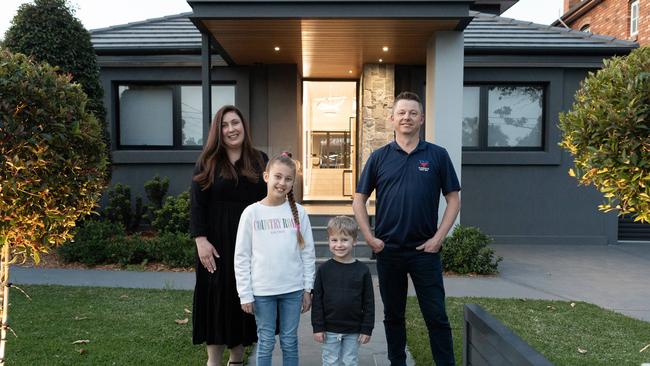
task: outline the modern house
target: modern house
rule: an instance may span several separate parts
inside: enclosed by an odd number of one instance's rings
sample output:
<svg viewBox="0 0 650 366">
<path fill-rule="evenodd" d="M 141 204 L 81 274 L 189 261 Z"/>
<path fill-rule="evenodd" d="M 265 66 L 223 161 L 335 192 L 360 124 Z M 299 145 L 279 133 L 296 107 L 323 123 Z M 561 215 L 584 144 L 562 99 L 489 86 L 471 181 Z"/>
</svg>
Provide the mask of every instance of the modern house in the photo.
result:
<svg viewBox="0 0 650 366">
<path fill-rule="evenodd" d="M 646 0 L 564 0 L 564 13 L 559 20 L 553 23 L 554 27 L 565 25 L 575 30 L 610 36 L 625 40 L 636 41 L 642 46 L 650 45 L 650 3 Z"/>
<path fill-rule="evenodd" d="M 448 149 L 461 180 L 463 205 L 460 223 L 478 227 L 501 243 L 575 244 L 610 244 L 618 242 L 618 217 L 597 211 L 602 196 L 591 187 L 581 187 L 567 174 L 573 158 L 558 147 L 560 132 L 557 126 L 559 112 L 570 109 L 575 91 L 588 72 L 599 69 L 604 58 L 626 54 L 639 45 L 634 42 L 499 17 L 515 0 L 302 1 L 188 0 L 193 12 L 91 31 L 98 58 L 112 135 L 113 181 L 129 184 L 137 194 L 144 181 L 158 174 L 170 177 L 172 194 L 187 189 L 194 164 L 205 139 L 212 114 L 223 104 L 236 104 L 250 122 L 254 144 L 271 155 L 287 149 L 302 161 L 302 178 L 298 194 L 304 202 L 349 204 L 355 183 L 370 152 L 394 138 L 387 120 L 394 96 L 405 89 L 417 92 L 424 98 L 426 117 L 423 137 Z"/>
</svg>

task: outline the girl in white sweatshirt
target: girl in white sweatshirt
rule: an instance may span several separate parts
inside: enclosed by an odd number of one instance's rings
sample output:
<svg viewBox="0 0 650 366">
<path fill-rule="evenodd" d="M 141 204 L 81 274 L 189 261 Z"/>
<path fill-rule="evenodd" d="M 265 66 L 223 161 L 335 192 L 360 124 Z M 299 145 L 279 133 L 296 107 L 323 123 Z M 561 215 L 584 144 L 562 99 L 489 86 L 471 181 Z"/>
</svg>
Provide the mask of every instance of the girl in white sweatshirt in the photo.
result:
<svg viewBox="0 0 650 366">
<path fill-rule="evenodd" d="M 309 219 L 303 207 L 295 202 L 292 189 L 295 181 L 296 165 L 290 154 L 285 152 L 272 158 L 268 163 L 263 176 L 267 186 L 267 194 L 264 199 L 247 207 L 241 215 L 237 234 L 234 263 L 238 293 L 243 311 L 255 315 L 258 339 L 256 362 L 257 366 L 270 366 L 275 343 L 276 321 L 279 315 L 279 334 L 284 366 L 298 366 L 298 346 L 297 331 L 301 312 L 307 312 L 311 306 L 311 292 L 313 285 L 315 269 L 315 256 L 313 239 Z"/>
</svg>

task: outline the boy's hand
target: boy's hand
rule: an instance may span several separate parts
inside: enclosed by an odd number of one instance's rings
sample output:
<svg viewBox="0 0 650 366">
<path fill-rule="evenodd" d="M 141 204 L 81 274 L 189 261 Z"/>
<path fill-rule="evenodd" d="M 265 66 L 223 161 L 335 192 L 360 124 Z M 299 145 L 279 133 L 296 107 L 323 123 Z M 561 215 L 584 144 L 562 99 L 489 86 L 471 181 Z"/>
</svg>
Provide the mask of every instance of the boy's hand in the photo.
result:
<svg viewBox="0 0 650 366">
<path fill-rule="evenodd" d="M 370 341 L 371 337 L 371 336 L 363 334 L 360 334 L 358 338 L 358 342 L 361 344 L 366 344 Z"/>
<path fill-rule="evenodd" d="M 241 304 L 241 307 L 244 312 L 250 314 L 254 314 L 254 304 L 252 301 L 251 303 Z"/>
<path fill-rule="evenodd" d="M 302 304 L 302 308 L 301 313 L 304 313 L 310 310 L 311 307 L 312 297 L 311 293 L 305 291 L 303 294 Z"/>
<path fill-rule="evenodd" d="M 313 333 L 314 342 L 315 341 L 319 343 L 323 343 L 324 341 L 324 332 Z"/>
</svg>

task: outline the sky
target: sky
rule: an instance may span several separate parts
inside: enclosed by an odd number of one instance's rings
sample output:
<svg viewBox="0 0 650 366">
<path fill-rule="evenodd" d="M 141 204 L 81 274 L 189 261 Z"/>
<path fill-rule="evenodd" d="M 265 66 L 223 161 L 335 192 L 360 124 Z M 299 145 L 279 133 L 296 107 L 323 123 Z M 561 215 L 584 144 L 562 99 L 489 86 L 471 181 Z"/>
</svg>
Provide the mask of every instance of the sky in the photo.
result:
<svg viewBox="0 0 650 366">
<path fill-rule="evenodd" d="M 122 24 L 191 11 L 190 7 L 185 0 L 113 0 L 109 1 L 91 0 L 69 0 L 69 4 L 76 10 L 76 15 L 88 30 Z M 503 14 L 501 16 L 522 20 L 530 21 L 541 24 L 549 24 L 558 18 L 563 5 L 563 0 L 520 0 L 517 4 Z M 21 3 L 33 2 L 28 0 L 0 0 L 0 38 L 4 38 L 5 31 L 10 27 L 10 23 Z"/>
</svg>

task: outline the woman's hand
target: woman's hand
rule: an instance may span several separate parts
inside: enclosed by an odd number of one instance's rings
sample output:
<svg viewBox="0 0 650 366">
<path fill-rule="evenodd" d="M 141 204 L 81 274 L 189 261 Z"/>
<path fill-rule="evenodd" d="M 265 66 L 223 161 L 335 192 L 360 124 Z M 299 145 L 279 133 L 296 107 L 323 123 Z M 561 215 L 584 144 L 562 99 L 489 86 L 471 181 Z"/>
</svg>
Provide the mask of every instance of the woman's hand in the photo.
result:
<svg viewBox="0 0 650 366">
<path fill-rule="evenodd" d="M 254 302 L 250 302 L 252 303 L 241 304 L 241 309 L 246 313 L 250 314 L 254 314 Z"/>
<path fill-rule="evenodd" d="M 312 296 L 310 292 L 305 291 L 303 294 L 302 304 L 302 308 L 301 313 L 304 313 L 310 310 L 311 306 L 312 298 Z"/>
<path fill-rule="evenodd" d="M 199 258 L 202 264 L 208 272 L 213 273 L 216 269 L 216 264 L 215 257 L 218 258 L 220 257 L 217 251 L 212 244 L 208 241 L 206 237 L 196 237 L 195 240 L 197 248 Z"/>
</svg>

